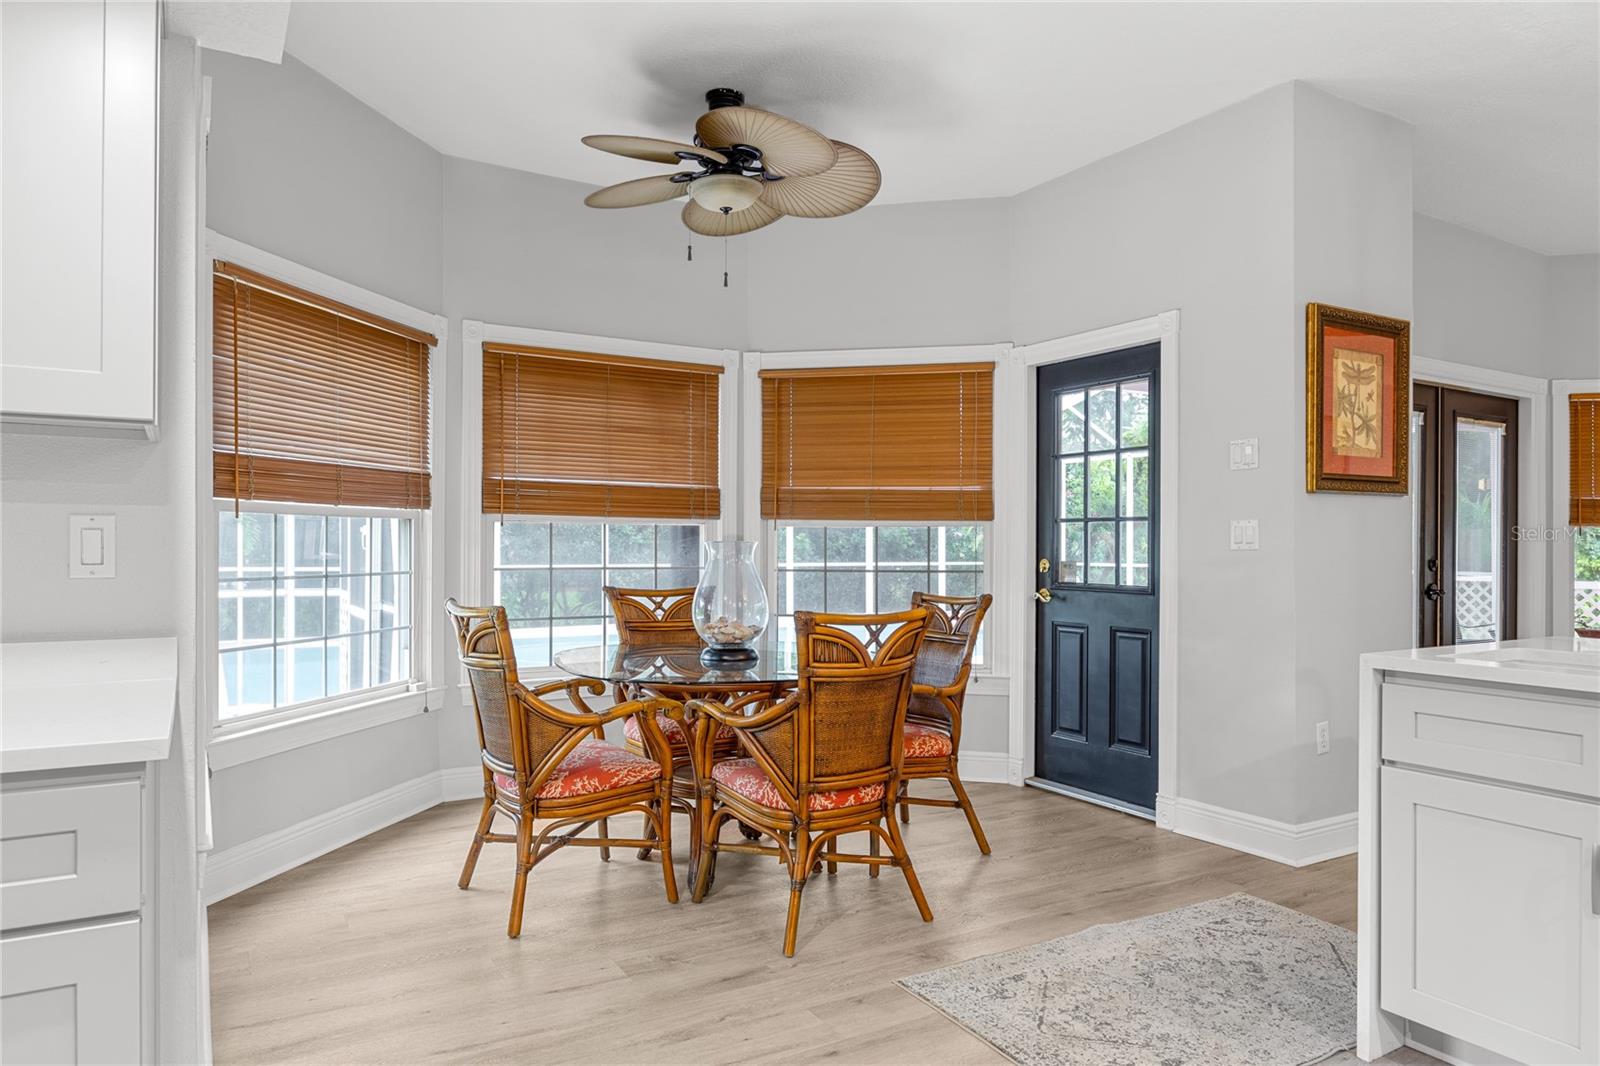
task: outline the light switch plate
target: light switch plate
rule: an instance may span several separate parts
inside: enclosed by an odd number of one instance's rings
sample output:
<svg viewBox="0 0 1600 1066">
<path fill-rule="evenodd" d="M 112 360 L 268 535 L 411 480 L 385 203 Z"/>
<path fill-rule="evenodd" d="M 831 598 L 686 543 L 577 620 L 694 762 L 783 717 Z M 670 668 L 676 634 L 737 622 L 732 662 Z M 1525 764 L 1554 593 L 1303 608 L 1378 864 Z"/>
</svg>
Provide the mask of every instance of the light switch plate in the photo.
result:
<svg viewBox="0 0 1600 1066">
<path fill-rule="evenodd" d="M 115 578 L 116 515 L 69 515 L 69 578 Z"/>
<path fill-rule="evenodd" d="M 1258 465 L 1258 438 L 1245 438 L 1230 441 L 1229 452 L 1230 470 L 1256 469 Z"/>
<path fill-rule="evenodd" d="M 1259 547 L 1258 519 L 1230 520 L 1230 550 L 1239 551 L 1257 551 Z"/>
</svg>

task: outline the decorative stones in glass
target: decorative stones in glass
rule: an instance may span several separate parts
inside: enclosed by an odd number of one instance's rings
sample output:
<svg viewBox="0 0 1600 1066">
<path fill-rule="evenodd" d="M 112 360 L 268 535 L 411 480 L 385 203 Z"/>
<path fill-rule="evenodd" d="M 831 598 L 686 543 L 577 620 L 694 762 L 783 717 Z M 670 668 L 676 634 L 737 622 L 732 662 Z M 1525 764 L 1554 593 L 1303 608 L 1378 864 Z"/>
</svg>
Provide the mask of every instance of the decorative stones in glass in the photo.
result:
<svg viewBox="0 0 1600 1066">
<path fill-rule="evenodd" d="M 706 645 L 701 658 L 707 662 L 734 662 L 756 658 L 754 646 L 765 631 L 770 621 L 769 602 L 754 558 L 757 542 L 741 540 L 722 540 L 705 542 L 705 563 L 693 598 L 692 617 L 697 631 Z"/>
</svg>

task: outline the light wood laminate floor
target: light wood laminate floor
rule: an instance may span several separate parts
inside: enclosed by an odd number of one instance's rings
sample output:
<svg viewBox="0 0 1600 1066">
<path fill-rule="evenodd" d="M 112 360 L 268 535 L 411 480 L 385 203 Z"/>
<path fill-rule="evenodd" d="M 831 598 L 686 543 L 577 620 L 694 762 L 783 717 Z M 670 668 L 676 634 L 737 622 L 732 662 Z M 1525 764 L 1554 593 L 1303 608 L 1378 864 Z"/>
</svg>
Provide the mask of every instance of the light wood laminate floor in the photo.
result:
<svg viewBox="0 0 1600 1066">
<path fill-rule="evenodd" d="M 521 941 L 504 936 L 514 864 L 509 845 L 485 845 L 471 891 L 454 884 L 479 810 L 477 801 L 442 805 L 221 902 L 210 909 L 214 1049 L 217 1062 L 800 1062 L 1003 1063 L 998 1053 L 895 985 L 898 978 L 977 956 L 1242 890 L 1353 929 L 1355 920 L 1354 856 L 1299 870 L 1157 829 L 1150 823 L 1047 792 L 974 784 L 970 788 L 995 854 L 981 857 L 959 812 L 915 807 L 906 840 L 936 918 L 924 926 L 897 870 L 872 881 L 860 865 L 812 881 L 805 893 L 796 958 L 781 955 L 788 878 L 774 860 L 726 854 L 705 903 L 690 903 L 682 843 L 678 843 L 681 904 L 665 903 L 659 868 L 623 851 L 605 864 L 594 849 L 568 849 L 540 865 L 531 876 Z"/>
</svg>

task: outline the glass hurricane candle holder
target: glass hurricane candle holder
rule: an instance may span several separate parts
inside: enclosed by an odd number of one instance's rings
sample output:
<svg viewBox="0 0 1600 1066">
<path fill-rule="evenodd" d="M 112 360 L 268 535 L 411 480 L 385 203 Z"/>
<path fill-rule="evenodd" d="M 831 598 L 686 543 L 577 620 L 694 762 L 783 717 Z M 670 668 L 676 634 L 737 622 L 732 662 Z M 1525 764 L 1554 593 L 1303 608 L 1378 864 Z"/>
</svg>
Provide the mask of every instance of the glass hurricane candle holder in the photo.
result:
<svg viewBox="0 0 1600 1066">
<path fill-rule="evenodd" d="M 692 616 L 697 632 L 706 645 L 701 658 L 708 663 L 748 661 L 756 657 L 755 645 L 767 628 L 771 617 L 767 595 L 754 559 L 757 542 L 742 540 L 719 540 L 705 543 L 705 563 L 693 599 Z"/>
</svg>

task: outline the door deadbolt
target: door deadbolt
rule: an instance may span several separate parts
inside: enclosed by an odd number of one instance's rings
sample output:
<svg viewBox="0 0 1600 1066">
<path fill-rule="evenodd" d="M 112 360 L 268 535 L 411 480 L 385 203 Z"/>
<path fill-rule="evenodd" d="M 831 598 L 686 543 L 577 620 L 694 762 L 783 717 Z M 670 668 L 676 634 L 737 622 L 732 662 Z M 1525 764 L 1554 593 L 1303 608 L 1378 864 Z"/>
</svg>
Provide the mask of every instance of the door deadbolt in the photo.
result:
<svg viewBox="0 0 1600 1066">
<path fill-rule="evenodd" d="M 1042 574 L 1050 572 L 1051 566 L 1049 558 L 1040 558 L 1038 562 L 1038 572 Z"/>
</svg>

